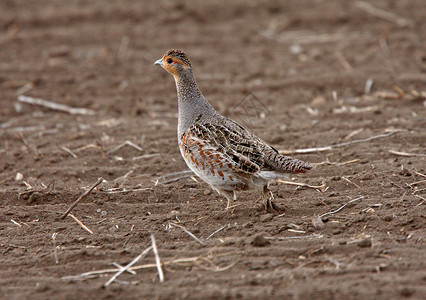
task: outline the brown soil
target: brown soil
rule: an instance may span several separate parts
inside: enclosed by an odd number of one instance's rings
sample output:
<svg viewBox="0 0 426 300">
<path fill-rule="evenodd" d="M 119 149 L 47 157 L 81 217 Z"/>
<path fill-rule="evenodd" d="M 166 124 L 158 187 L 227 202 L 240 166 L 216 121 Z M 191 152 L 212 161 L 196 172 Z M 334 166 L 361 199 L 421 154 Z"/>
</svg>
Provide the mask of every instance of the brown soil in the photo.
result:
<svg viewBox="0 0 426 300">
<path fill-rule="evenodd" d="M 0 229 L 0 299 L 84 299 L 88 298 L 153 299 L 224 298 L 305 299 L 424 299 L 426 295 L 425 206 L 426 174 L 425 42 L 426 30 L 424 1 L 371 1 L 374 6 L 396 15 L 375 16 L 356 1 L 253 1 L 174 2 L 167 1 L 25 1 L 1 0 L 0 5 Z M 173 78 L 153 63 L 170 48 L 183 48 L 190 56 L 202 91 L 218 111 L 242 123 L 280 150 L 328 146 L 379 135 L 396 129 L 401 130 L 393 135 L 313 153 L 292 155 L 315 164 L 313 171 L 291 180 L 327 187 L 322 190 L 272 183 L 276 204 L 285 209 L 285 215 L 272 215 L 259 210 L 259 193 L 242 193 L 234 213 L 224 212 L 226 201 L 201 181 L 186 174 L 164 175 L 188 170 L 179 153 L 176 140 L 177 108 Z M 126 272 L 106 288 L 101 287 L 113 273 L 81 277 L 69 277 L 90 271 L 113 268 L 112 262 L 125 265 L 151 245 L 150 234 L 155 235 L 162 263 L 182 258 L 200 257 L 196 261 L 164 265 L 165 282 L 160 284 L 156 267 L 140 268 L 135 276 Z M 17 101 L 19 94 L 95 111 L 95 115 L 74 115 Z M 94 233 L 85 232 L 70 216 L 63 220 L 58 218 L 100 176 L 106 180 L 71 212 Z M 179 224 L 204 241 L 202 245 L 170 222 Z M 334 211 L 359 195 L 364 197 L 319 220 L 317 216 Z M 135 265 L 155 263 L 154 256 L 150 253 Z M 374 83 L 370 93 L 365 93 L 365 83 L 370 77 Z M 140 147 L 141 151 L 129 145 L 114 149 L 127 140 Z M 208 235 L 224 226 L 222 230 L 207 240 Z M 58 262 L 54 258 L 54 232 Z M 62 147 L 72 150 L 76 159 Z M 259 105 L 253 114 L 252 103 Z"/>
</svg>

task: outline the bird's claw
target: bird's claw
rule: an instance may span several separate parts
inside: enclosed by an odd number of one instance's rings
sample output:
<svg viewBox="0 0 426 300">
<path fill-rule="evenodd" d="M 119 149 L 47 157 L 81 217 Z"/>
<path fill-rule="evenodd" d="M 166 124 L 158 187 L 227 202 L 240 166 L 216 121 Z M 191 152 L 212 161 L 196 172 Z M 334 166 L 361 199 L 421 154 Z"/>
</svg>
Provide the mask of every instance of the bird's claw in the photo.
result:
<svg viewBox="0 0 426 300">
<path fill-rule="evenodd" d="M 272 200 L 274 200 L 274 197 L 271 191 L 269 191 L 270 195 L 270 197 L 265 199 L 264 203 L 264 207 L 266 211 L 266 212 L 276 214 L 278 214 L 280 209 L 279 208 L 277 205 L 276 206 Z"/>
</svg>

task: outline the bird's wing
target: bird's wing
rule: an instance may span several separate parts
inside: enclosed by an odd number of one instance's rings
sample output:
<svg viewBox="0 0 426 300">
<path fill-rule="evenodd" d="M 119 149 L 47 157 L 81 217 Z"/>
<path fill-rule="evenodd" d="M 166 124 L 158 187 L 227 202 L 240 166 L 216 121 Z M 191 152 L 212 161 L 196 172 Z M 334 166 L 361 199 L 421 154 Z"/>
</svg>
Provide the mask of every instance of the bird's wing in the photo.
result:
<svg viewBox="0 0 426 300">
<path fill-rule="evenodd" d="M 265 170 L 287 173 L 295 172 L 302 173 L 312 168 L 309 164 L 303 161 L 287 156 L 280 155 L 276 149 L 270 146 L 237 123 L 229 119 L 225 118 L 218 122 L 199 122 L 192 126 L 190 129 L 193 134 L 206 142 L 212 150 L 221 153 L 228 162 L 232 163 L 234 171 L 253 174 Z"/>
<path fill-rule="evenodd" d="M 249 174 L 254 174 L 260 171 L 263 166 L 263 161 L 264 155 L 259 146 L 258 142 L 249 138 L 240 130 L 221 124 L 204 121 L 205 122 L 198 122 L 189 128 L 186 135 L 191 137 L 193 148 L 199 147 L 198 156 L 201 155 L 208 158 L 216 160 L 220 160 L 225 167 L 235 172 L 239 172 Z"/>
</svg>

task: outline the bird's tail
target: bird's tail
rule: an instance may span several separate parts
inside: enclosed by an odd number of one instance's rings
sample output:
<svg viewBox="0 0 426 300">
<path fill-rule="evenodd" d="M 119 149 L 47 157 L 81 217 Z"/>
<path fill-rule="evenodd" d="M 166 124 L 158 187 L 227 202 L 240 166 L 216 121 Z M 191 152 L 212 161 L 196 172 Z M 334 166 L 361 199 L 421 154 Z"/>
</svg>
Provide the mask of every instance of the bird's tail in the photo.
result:
<svg viewBox="0 0 426 300">
<path fill-rule="evenodd" d="M 290 172 L 300 173 L 304 173 L 311 169 L 313 167 L 309 163 L 287 156 L 282 155 L 276 152 L 274 152 L 269 154 L 268 160 L 267 160 L 269 165 L 275 169 L 275 171 L 281 172 L 292 173 Z"/>
</svg>

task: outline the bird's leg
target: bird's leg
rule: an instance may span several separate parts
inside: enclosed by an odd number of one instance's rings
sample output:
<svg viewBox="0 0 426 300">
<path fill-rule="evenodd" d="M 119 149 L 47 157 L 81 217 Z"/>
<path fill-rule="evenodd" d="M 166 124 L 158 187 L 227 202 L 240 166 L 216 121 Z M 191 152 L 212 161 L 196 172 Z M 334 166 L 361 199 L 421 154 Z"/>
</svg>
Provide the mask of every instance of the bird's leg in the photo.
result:
<svg viewBox="0 0 426 300">
<path fill-rule="evenodd" d="M 265 185 L 263 189 L 263 194 L 265 210 L 269 213 L 279 213 L 277 212 L 277 208 L 276 205 L 271 201 L 275 199 L 274 198 L 272 191 L 269 190 L 268 185 Z"/>
<path fill-rule="evenodd" d="M 233 199 L 231 197 L 227 196 L 226 199 L 227 197 L 227 202 L 226 211 L 230 210 L 231 208 L 232 206 L 233 208 Z"/>
<path fill-rule="evenodd" d="M 234 201 L 235 199 L 236 201 L 236 195 L 235 191 L 230 192 L 228 191 L 223 191 L 223 193 L 222 193 L 227 199 L 227 205 L 225 210 L 233 212 L 233 208 L 235 208 Z"/>
</svg>

